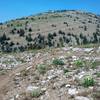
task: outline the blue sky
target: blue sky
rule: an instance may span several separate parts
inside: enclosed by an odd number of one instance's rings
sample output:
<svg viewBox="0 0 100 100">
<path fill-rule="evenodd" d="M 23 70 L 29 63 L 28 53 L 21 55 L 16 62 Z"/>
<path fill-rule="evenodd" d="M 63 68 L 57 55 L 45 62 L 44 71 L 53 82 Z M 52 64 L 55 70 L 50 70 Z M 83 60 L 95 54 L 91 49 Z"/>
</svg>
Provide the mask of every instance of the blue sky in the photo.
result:
<svg viewBox="0 0 100 100">
<path fill-rule="evenodd" d="M 100 0 L 1 0 L 0 3 L 0 22 L 2 22 L 17 18 L 24 17 L 22 16 L 27 16 L 39 13 L 40 12 L 44 12 L 50 10 L 64 9 L 73 10 L 78 9 L 76 10 L 81 10 L 89 12 L 94 12 L 92 13 L 100 14 Z"/>
</svg>

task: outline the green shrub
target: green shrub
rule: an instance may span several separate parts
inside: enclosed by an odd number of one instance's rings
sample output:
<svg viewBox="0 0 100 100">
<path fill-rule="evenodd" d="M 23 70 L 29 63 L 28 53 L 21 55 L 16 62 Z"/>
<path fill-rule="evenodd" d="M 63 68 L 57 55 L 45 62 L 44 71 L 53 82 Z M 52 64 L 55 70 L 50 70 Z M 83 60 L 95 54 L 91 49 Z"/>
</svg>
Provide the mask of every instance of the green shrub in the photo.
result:
<svg viewBox="0 0 100 100">
<path fill-rule="evenodd" d="M 29 71 L 24 69 L 24 70 L 21 71 L 21 74 L 23 77 L 28 76 Z"/>
<path fill-rule="evenodd" d="M 42 64 L 39 64 L 37 67 L 38 72 L 41 74 L 47 73 L 46 72 L 47 68 L 46 65 Z"/>
<path fill-rule="evenodd" d="M 8 72 L 7 71 L 0 69 L 0 75 L 4 75 Z"/>
<path fill-rule="evenodd" d="M 91 66 L 94 70 L 99 64 L 100 66 L 100 61 L 94 61 L 95 62 L 92 62 Z"/>
<path fill-rule="evenodd" d="M 64 65 L 64 62 L 60 59 L 54 59 L 53 62 L 54 65 Z"/>
<path fill-rule="evenodd" d="M 96 77 L 100 77 L 100 72 L 99 72 L 95 74 L 98 76 Z"/>
<path fill-rule="evenodd" d="M 36 98 L 40 96 L 41 94 L 41 93 L 40 89 L 35 89 L 37 90 L 32 91 L 31 96 Z"/>
<path fill-rule="evenodd" d="M 74 62 L 77 67 L 84 67 L 84 62 L 81 60 L 77 60 Z"/>
<path fill-rule="evenodd" d="M 68 71 L 69 73 L 69 70 L 65 68 L 64 67 L 63 71 L 65 75 Z"/>
<path fill-rule="evenodd" d="M 82 83 L 84 87 L 86 87 L 93 86 L 95 82 L 93 78 L 94 77 L 89 76 L 85 76 L 85 78 L 84 78 Z"/>
</svg>

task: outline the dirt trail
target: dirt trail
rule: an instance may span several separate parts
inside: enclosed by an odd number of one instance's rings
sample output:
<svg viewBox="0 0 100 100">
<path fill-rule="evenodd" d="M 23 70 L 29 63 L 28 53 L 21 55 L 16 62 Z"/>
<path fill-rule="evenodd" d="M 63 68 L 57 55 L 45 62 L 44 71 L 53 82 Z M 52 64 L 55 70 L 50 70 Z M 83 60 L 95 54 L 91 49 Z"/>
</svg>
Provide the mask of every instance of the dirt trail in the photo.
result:
<svg viewBox="0 0 100 100">
<path fill-rule="evenodd" d="M 17 72 L 19 72 L 27 67 L 28 64 L 24 64 L 19 66 L 18 67 L 13 69 L 14 70 L 11 70 L 6 74 L 2 76 L 0 76 L 0 100 L 3 100 L 3 98 L 2 98 L 6 91 L 6 87 L 8 83 L 9 85 L 10 80 L 13 79 L 13 78 Z"/>
<path fill-rule="evenodd" d="M 16 73 L 17 73 L 25 69 L 30 66 L 29 63 L 24 63 L 26 64 L 22 64 L 18 66 L 12 70 L 11 70 L 6 74 L 2 76 L 0 76 L 0 100 L 4 100 L 2 98 L 5 93 L 7 85 L 8 83 L 9 85 L 9 83 L 13 78 L 14 76 L 15 78 Z M 39 62 L 36 58 L 33 62 L 33 67 Z"/>
<path fill-rule="evenodd" d="M 14 77 L 15 77 L 16 73 L 18 73 L 30 66 L 30 64 L 28 63 L 24 63 L 26 64 L 22 64 L 18 66 L 12 70 L 9 71 L 9 72 L 2 76 L 0 76 L 0 100 L 5 100 L 3 98 L 6 92 L 7 92 L 7 88 L 6 88 L 10 82 L 11 82 Z M 33 58 L 32 67 L 33 68 L 35 68 L 36 65 L 48 59 L 52 59 L 51 58 L 55 56 L 53 55 L 49 55 L 48 58 L 45 57 L 41 55 L 40 56 L 36 58 L 36 57 Z"/>
</svg>

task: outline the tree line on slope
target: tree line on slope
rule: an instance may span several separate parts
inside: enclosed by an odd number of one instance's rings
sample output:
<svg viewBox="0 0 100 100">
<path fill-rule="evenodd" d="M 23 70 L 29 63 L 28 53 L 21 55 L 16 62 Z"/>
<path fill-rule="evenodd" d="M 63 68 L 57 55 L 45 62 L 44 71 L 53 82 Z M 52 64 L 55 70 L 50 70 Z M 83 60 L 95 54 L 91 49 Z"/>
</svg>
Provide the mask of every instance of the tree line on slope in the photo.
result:
<svg viewBox="0 0 100 100">
<path fill-rule="evenodd" d="M 49 33 L 47 34 L 49 35 L 45 36 L 40 33 L 38 33 L 38 34 L 34 39 L 31 34 L 26 35 L 25 38 L 27 42 L 27 44 L 25 45 L 21 45 L 21 44 L 17 42 L 18 43 L 14 43 L 14 41 L 11 41 L 9 37 L 6 36 L 6 34 L 4 34 L 1 36 L 0 37 L 0 47 L 1 51 L 6 52 L 10 52 L 23 51 L 31 49 L 40 49 L 48 47 L 61 47 L 67 45 L 71 46 L 74 45 L 81 45 L 93 43 L 93 44 L 96 43 L 100 43 L 100 32 L 97 31 L 90 36 L 88 34 L 87 36 L 82 33 L 79 34 L 79 35 L 71 33 L 66 33 L 60 30 L 59 29 L 58 33 L 54 32 L 55 33 Z M 19 31 L 20 35 L 18 36 L 24 36 L 23 33 L 24 35 L 24 31 L 22 30 Z"/>
</svg>

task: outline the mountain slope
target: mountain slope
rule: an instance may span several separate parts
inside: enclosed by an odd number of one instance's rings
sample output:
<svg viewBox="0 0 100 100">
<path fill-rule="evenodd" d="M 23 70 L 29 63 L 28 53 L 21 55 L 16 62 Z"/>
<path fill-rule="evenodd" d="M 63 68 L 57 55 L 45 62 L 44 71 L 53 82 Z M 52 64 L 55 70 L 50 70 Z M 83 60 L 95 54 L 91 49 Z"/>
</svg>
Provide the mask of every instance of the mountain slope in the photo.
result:
<svg viewBox="0 0 100 100">
<path fill-rule="evenodd" d="M 34 16 L 24 17 L 20 19 L 13 20 L 0 25 L 0 33 L 1 37 L 0 38 L 0 42 L 1 46 L 0 47 L 2 51 L 10 52 L 13 51 L 23 51 L 29 49 L 38 49 L 48 47 L 58 47 L 68 45 L 79 45 L 93 43 L 100 43 L 100 16 L 95 15 L 95 14 L 78 11 L 72 10 L 66 11 L 68 10 L 62 10 L 60 11 L 53 11 L 39 14 Z"/>
</svg>

